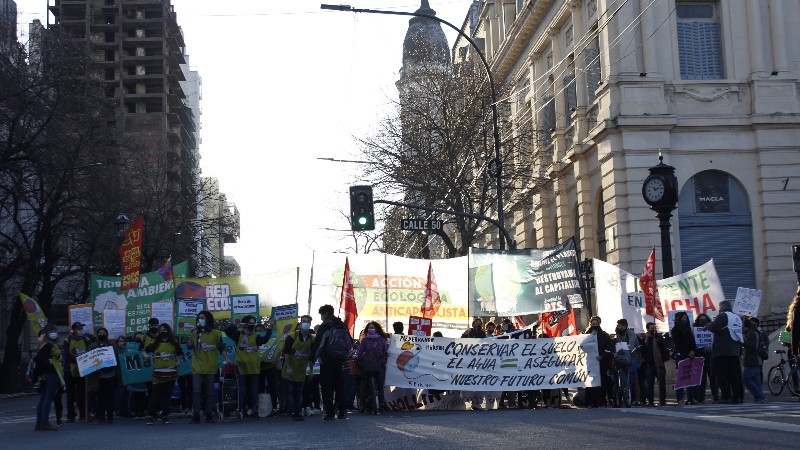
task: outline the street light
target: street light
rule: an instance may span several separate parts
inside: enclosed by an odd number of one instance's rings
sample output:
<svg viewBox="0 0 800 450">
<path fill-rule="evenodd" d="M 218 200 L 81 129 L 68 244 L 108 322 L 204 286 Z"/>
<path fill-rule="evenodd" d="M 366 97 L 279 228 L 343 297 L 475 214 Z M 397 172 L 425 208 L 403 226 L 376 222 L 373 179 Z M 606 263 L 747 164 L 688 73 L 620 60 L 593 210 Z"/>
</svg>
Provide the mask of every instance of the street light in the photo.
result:
<svg viewBox="0 0 800 450">
<path fill-rule="evenodd" d="M 117 235 L 118 245 L 121 247 L 124 238 L 124 234 L 131 222 L 129 218 L 125 214 L 120 213 L 116 218 L 114 222 L 117 227 Z M 121 258 L 120 257 L 120 275 L 123 275 L 124 269 Z"/>
<path fill-rule="evenodd" d="M 498 222 L 505 228 L 503 202 L 502 169 L 502 163 L 500 157 L 500 142 L 498 124 L 497 99 L 494 79 L 487 61 L 478 45 L 466 34 L 461 29 L 450 23 L 434 15 L 417 12 L 392 11 L 355 8 L 349 5 L 337 5 L 321 4 L 321 9 L 326 10 L 350 12 L 421 17 L 436 21 L 449 27 L 454 30 L 471 45 L 481 59 L 489 81 L 492 100 L 491 106 L 493 125 L 493 133 L 495 156 L 493 163 L 495 171 L 494 175 L 497 183 Z M 502 231 L 498 233 L 500 250 L 505 250 L 505 244 L 504 235 Z M 509 247 L 514 247 L 506 235 Z"/>
</svg>

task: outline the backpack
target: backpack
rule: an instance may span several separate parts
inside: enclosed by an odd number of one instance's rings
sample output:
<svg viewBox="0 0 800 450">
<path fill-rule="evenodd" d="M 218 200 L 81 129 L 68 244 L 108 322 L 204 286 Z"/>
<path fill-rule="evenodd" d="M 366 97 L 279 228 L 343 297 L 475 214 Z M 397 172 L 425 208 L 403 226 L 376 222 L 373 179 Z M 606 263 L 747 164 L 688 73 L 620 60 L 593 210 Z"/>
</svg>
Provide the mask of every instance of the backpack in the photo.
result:
<svg viewBox="0 0 800 450">
<path fill-rule="evenodd" d="M 766 332 L 765 332 L 759 328 L 757 328 L 758 339 L 757 354 L 761 360 L 767 360 L 769 357 L 769 338 Z"/>
<path fill-rule="evenodd" d="M 349 355 L 352 349 L 353 343 L 349 331 L 344 328 L 336 328 L 326 331 L 326 341 L 324 349 L 324 354 L 326 358 L 340 360 L 345 360 Z"/>
</svg>

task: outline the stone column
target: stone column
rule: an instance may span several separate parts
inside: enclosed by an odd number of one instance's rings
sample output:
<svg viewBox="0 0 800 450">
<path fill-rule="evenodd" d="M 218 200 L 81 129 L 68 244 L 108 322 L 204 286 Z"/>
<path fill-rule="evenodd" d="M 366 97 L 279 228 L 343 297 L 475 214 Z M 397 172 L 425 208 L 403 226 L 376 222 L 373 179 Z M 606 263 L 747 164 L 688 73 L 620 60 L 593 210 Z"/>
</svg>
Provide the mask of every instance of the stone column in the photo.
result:
<svg viewBox="0 0 800 450">
<path fill-rule="evenodd" d="M 767 70 L 763 55 L 764 51 L 763 30 L 761 20 L 761 11 L 760 2 L 749 0 L 747 2 L 747 26 L 751 67 L 750 69 L 751 77 L 755 74 L 765 74 Z"/>
<path fill-rule="evenodd" d="M 784 11 L 784 0 L 769 0 L 770 30 L 773 64 L 773 71 L 778 72 L 787 72 L 789 68 L 788 58 L 786 49 L 787 45 L 791 45 L 786 38 Z"/>
<path fill-rule="evenodd" d="M 657 74 L 659 71 L 657 56 L 657 52 L 656 37 L 655 33 L 657 28 L 656 22 L 658 10 L 657 3 L 650 5 L 651 0 L 639 0 L 640 8 L 640 12 L 644 11 L 641 21 L 641 38 L 643 45 L 641 49 L 643 57 L 643 72 L 650 74 Z"/>
</svg>

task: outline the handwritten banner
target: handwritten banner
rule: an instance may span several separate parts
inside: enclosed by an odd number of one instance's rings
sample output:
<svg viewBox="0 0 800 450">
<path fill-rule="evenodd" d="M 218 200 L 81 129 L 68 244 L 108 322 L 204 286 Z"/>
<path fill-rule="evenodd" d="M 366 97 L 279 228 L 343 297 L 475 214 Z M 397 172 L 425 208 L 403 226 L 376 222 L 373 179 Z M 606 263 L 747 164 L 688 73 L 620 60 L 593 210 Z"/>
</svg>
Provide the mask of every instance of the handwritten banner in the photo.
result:
<svg viewBox="0 0 800 450">
<path fill-rule="evenodd" d="M 702 349 L 711 348 L 713 343 L 713 332 L 704 330 L 705 329 L 698 327 L 694 327 L 694 334 L 697 348 Z"/>
<path fill-rule="evenodd" d="M 529 340 L 456 339 L 393 335 L 390 344 L 386 374 L 386 385 L 408 388 L 448 390 L 493 391 L 508 391 L 550 389 L 576 387 L 593 387 L 601 385 L 596 335 L 587 335 Z"/>
<path fill-rule="evenodd" d="M 431 336 L 432 318 L 427 318 L 415 316 L 410 316 L 409 319 L 408 334 L 416 336 Z"/>
<path fill-rule="evenodd" d="M 103 368 L 116 366 L 117 362 L 113 347 L 109 346 L 102 347 L 99 347 L 76 356 L 76 361 L 80 376 L 83 377 L 96 371 Z"/>
<path fill-rule="evenodd" d="M 664 311 L 679 310 L 694 310 L 694 316 L 704 313 L 713 319 L 719 313 L 719 303 L 726 298 L 712 260 L 701 266 L 676 276 L 661 280 L 657 280 L 657 284 Z M 661 331 L 663 322 L 656 321 L 657 328 Z"/>
<path fill-rule="evenodd" d="M 698 385 L 701 383 L 704 363 L 704 358 L 688 358 L 678 362 L 676 372 L 675 390 Z"/>
<path fill-rule="evenodd" d="M 238 325 L 243 318 L 248 315 L 252 315 L 258 319 L 259 313 L 259 300 L 257 294 L 246 294 L 242 295 L 231 295 L 231 318 L 233 323 Z"/>
<path fill-rule="evenodd" d="M 105 309 L 103 312 L 103 327 L 107 329 L 110 339 L 114 339 L 120 336 L 125 336 L 125 329 L 126 311 L 123 309 Z"/>
<path fill-rule="evenodd" d="M 171 329 L 174 328 L 173 314 L 174 306 L 172 302 L 157 302 L 150 304 L 150 317 L 159 319 L 159 324 L 165 323 L 169 325 Z"/>
<path fill-rule="evenodd" d="M 752 289 L 738 287 L 733 309 L 733 313 L 743 316 L 756 316 L 760 306 L 762 295 L 762 290 Z"/>
<path fill-rule="evenodd" d="M 175 335 L 178 336 L 189 336 L 193 328 L 195 328 L 197 314 L 204 309 L 205 301 L 201 299 L 177 299 L 177 309 Z"/>
<path fill-rule="evenodd" d="M 69 322 L 70 326 L 76 322 L 81 322 L 84 326 L 84 331 L 88 333 L 93 334 L 92 308 L 92 304 L 79 304 L 77 305 L 70 305 L 68 310 Z"/>
<path fill-rule="evenodd" d="M 122 265 L 122 279 L 120 289 L 122 291 L 138 287 L 140 283 L 140 267 L 143 226 L 143 216 L 140 215 L 133 224 L 126 229 L 124 233 L 124 239 L 119 249 L 119 253 Z"/>
</svg>

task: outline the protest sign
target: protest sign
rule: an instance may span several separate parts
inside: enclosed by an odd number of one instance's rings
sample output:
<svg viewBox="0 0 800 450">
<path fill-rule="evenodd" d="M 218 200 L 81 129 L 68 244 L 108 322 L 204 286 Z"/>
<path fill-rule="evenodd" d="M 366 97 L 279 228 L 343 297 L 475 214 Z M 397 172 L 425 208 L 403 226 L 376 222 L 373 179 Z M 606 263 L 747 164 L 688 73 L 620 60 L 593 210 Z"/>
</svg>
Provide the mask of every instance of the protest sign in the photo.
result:
<svg viewBox="0 0 800 450">
<path fill-rule="evenodd" d="M 592 387 L 600 385 L 600 374 L 596 336 L 590 334 L 565 337 L 530 340 L 459 339 L 393 335 L 390 342 L 385 384 L 399 387 L 447 390 L 494 391 L 508 391 L 550 389 L 574 387 Z"/>
<path fill-rule="evenodd" d="M 676 372 L 675 390 L 698 385 L 701 383 L 704 363 L 704 358 L 700 357 L 695 358 L 688 358 L 678 362 Z"/>
<path fill-rule="evenodd" d="M 152 381 L 153 375 L 152 359 L 144 359 L 141 352 L 135 349 L 127 350 L 119 355 L 122 384 L 127 385 Z"/>
<path fill-rule="evenodd" d="M 409 319 L 408 334 L 418 336 L 431 336 L 431 331 L 432 319 L 414 316 L 410 316 Z"/>
<path fill-rule="evenodd" d="M 297 326 L 298 320 L 297 316 L 288 316 L 294 311 L 295 315 L 297 310 L 297 305 L 285 305 L 282 307 L 277 307 L 273 308 L 273 315 L 277 318 L 274 323 L 272 334 L 268 342 L 264 344 L 263 349 L 258 352 L 264 362 L 269 362 L 275 364 L 280 356 L 283 345 L 287 336 L 295 331 Z"/>
<path fill-rule="evenodd" d="M 670 332 L 674 328 L 675 322 L 675 315 L 680 312 L 683 312 L 687 314 L 689 321 L 690 328 L 694 322 L 694 318 L 693 311 L 689 310 L 669 310 L 668 313 L 668 325 Z"/>
<path fill-rule="evenodd" d="M 724 293 L 712 260 L 701 266 L 676 276 L 661 280 L 657 280 L 659 295 L 664 311 L 679 310 L 692 310 L 695 316 L 705 312 L 712 320 L 718 313 L 719 303 L 725 299 Z M 658 328 L 662 330 L 659 326 L 662 322 L 656 322 Z"/>
<path fill-rule="evenodd" d="M 104 346 L 76 355 L 76 361 L 80 376 L 83 377 L 96 371 L 103 368 L 117 366 L 117 361 L 113 346 Z"/>
<path fill-rule="evenodd" d="M 700 327 L 694 327 L 694 334 L 697 348 L 702 349 L 711 348 L 713 343 L 713 332 L 707 331 Z"/>
<path fill-rule="evenodd" d="M 125 336 L 125 325 L 126 311 L 123 309 L 105 309 L 103 312 L 103 325 L 108 331 L 109 339 L 115 339 L 120 336 Z"/>
<path fill-rule="evenodd" d="M 574 237 L 558 246 L 544 249 L 525 249 L 504 251 L 484 249 L 470 249 L 469 262 L 470 271 L 469 283 L 470 307 L 472 311 L 481 311 L 481 315 L 510 316 L 565 310 L 568 303 L 576 307 L 583 306 L 583 291 Z M 479 270 L 483 270 L 491 276 L 479 276 Z M 486 266 L 491 266 L 491 271 L 484 270 Z M 492 305 L 495 309 L 490 311 L 488 305 Z"/>
<path fill-rule="evenodd" d="M 151 318 L 155 318 L 159 320 L 159 324 L 167 323 L 174 330 L 174 304 L 170 301 L 168 302 L 155 302 L 150 304 L 150 314 Z"/>
<path fill-rule="evenodd" d="M 231 295 L 231 319 L 233 324 L 238 325 L 242 318 L 249 315 L 256 317 L 257 322 L 259 315 L 259 302 L 257 294 L 245 294 L 241 295 Z"/>
<path fill-rule="evenodd" d="M 94 325 L 92 319 L 92 304 L 78 304 L 76 305 L 70 305 L 68 309 L 69 323 L 70 325 L 76 322 L 81 322 L 84 326 L 84 332 L 94 334 Z"/>
<path fill-rule="evenodd" d="M 646 323 L 651 321 L 646 314 L 643 292 L 638 292 L 639 286 L 637 278 L 632 274 L 602 260 L 593 259 L 593 269 L 595 278 L 597 315 L 601 318 L 601 328 L 608 333 L 614 333 L 616 321 L 622 318 L 626 319 L 629 327 L 637 333 L 644 333 Z M 661 321 L 656 321 L 657 324 L 667 324 Z"/>
<path fill-rule="evenodd" d="M 191 374 L 192 370 L 192 362 L 193 350 L 188 348 L 187 344 L 180 344 L 182 350 L 184 355 L 179 364 L 178 371 L 178 376 L 182 376 L 186 375 Z"/>
<path fill-rule="evenodd" d="M 204 309 L 204 301 L 199 299 L 177 299 L 177 306 L 176 321 L 175 336 L 189 336 L 192 330 L 196 325 L 196 318 L 198 313 Z"/>
<path fill-rule="evenodd" d="M 733 313 L 742 316 L 756 316 L 760 306 L 762 295 L 762 291 L 755 289 L 751 289 L 738 287 L 733 309 Z"/>
</svg>

